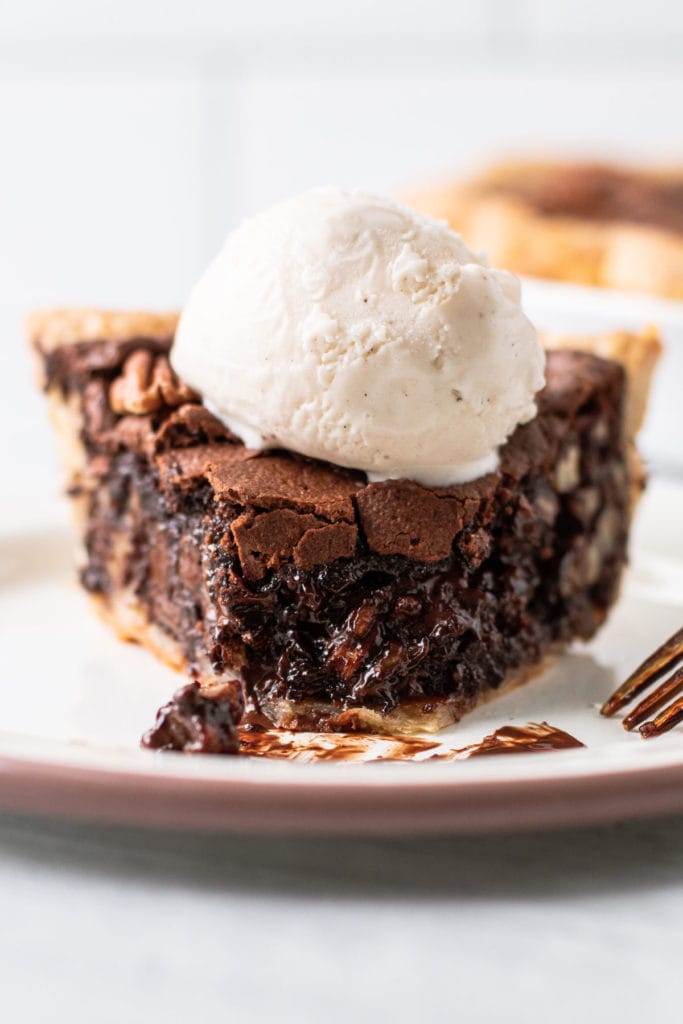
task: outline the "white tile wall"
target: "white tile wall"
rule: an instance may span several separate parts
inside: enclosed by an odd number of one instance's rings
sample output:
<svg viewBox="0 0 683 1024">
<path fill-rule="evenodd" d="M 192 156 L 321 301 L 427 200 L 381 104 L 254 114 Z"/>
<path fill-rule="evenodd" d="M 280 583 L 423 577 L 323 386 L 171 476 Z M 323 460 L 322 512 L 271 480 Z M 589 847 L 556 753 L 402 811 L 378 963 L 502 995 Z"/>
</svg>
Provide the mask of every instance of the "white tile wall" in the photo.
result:
<svg viewBox="0 0 683 1024">
<path fill-rule="evenodd" d="M 206 127 L 203 88 L 192 80 L 101 75 L 65 76 L 44 75 L 0 78 L 0 123 L 2 134 L 0 206 L 0 279 L 3 283 L 0 301 L 0 407 L 12 420 L 2 436 L 10 439 L 16 486 L 28 476 L 35 481 L 35 468 L 52 474 L 52 450 L 44 457 L 43 411 L 32 392 L 21 334 L 23 312 L 34 305 L 83 303 L 155 306 L 174 305 L 203 266 L 206 247 L 204 240 Z"/>
<path fill-rule="evenodd" d="M 585 38 L 628 37 L 642 46 L 643 37 L 653 39 L 677 36 L 680 43 L 683 32 L 683 4 L 669 0 L 649 0 L 645 3 L 631 2 L 627 0 L 553 0 L 530 0 L 528 8 L 530 19 L 544 36 L 566 39 L 568 35 L 579 35 Z"/>
<path fill-rule="evenodd" d="M 85 302 L 161 306 L 179 303 L 229 227 L 244 213 L 289 192 L 325 181 L 388 190 L 410 180 L 466 166 L 502 150 L 563 150 L 648 158 L 679 155 L 683 149 L 679 112 L 683 107 L 683 6 L 678 2 L 650 0 L 647 5 L 570 0 L 343 0 L 253 0 L 249 2 L 152 0 L 24 0 L 0 6 L 0 277 L 0 410 L 12 420 L 12 480 L 53 472 L 42 408 L 31 390 L 19 328 L 24 309 L 36 304 Z"/>
<path fill-rule="evenodd" d="M 418 5 L 412 0 L 347 0 L 329 3 L 324 0 L 250 0 L 249 4 L 240 0 L 137 0 L 60 0 L 59 5 L 50 0 L 22 0 L 21 4 L 11 5 L 2 15 L 3 27 L 16 34 L 72 35 L 75 30 L 100 37 L 104 32 L 118 35 L 185 36 L 232 39 L 273 34 L 380 33 L 407 33 L 441 31 L 485 30 L 489 25 L 493 3 L 467 0 L 422 0 Z M 497 0 L 502 7 L 506 0 Z"/>
<path fill-rule="evenodd" d="M 0 192 L 0 221 L 12 247 L 3 244 L 2 278 L 18 301 L 74 302 L 83 297 L 100 302 L 167 302 L 173 300 L 201 264 L 206 147 L 203 86 L 195 81 L 163 77 L 88 75 L 75 76 L 32 76 L 13 81 L 0 81 L 0 120 L 3 135 L 2 188 Z M 157 265 L 160 252 L 164 266 Z"/>
<path fill-rule="evenodd" d="M 647 159 L 670 150 L 670 134 L 677 121 L 676 106 L 683 98 L 681 82 L 673 92 L 669 78 L 646 73 L 604 72 L 591 69 L 576 77 L 564 69 L 480 69 L 467 66 L 436 72 L 424 71 L 410 80 L 393 69 L 379 77 L 363 69 L 351 77 L 336 70 L 316 76 L 314 88 L 305 70 L 261 72 L 248 76 L 244 86 L 242 150 L 245 161 L 245 206 L 255 208 L 291 191 L 329 180 L 346 185 L 363 185 L 376 189 L 393 189 L 410 180 L 452 168 L 461 169 L 501 151 L 548 151 L 604 154 Z"/>
</svg>

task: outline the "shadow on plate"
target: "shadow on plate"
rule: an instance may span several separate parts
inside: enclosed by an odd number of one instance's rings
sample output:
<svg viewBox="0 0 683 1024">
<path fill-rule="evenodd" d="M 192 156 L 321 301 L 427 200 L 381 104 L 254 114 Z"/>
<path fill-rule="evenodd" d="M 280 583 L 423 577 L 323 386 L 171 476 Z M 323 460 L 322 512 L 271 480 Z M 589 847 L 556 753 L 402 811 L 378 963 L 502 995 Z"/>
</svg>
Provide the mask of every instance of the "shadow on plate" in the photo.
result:
<svg viewBox="0 0 683 1024">
<path fill-rule="evenodd" d="M 680 866 L 683 861 L 683 817 L 553 832 L 420 839 L 260 838 L 95 826 L 4 814 L 0 816 L 0 859 L 74 872 L 74 878 L 93 873 L 154 888 L 176 883 L 199 890 L 240 894 L 313 897 L 340 900 L 357 898 L 425 901 L 446 899 L 547 900 L 563 894 L 586 898 L 604 893 L 629 892 L 680 880 Z"/>
</svg>

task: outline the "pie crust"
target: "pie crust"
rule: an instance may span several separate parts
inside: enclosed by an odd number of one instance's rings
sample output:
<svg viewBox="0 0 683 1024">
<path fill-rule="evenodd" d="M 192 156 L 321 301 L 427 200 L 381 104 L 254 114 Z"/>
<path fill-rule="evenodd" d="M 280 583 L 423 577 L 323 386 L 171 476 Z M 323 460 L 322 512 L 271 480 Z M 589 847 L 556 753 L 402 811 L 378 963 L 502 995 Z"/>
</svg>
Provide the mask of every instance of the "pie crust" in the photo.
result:
<svg viewBox="0 0 683 1024">
<path fill-rule="evenodd" d="M 467 180 L 441 183 L 407 192 L 403 199 L 419 211 L 444 220 L 465 237 L 471 246 L 486 253 L 490 263 L 521 274 L 628 291 L 644 292 L 662 298 L 683 299 L 683 168 L 639 170 L 538 160 L 500 163 Z M 598 184 L 616 174 L 621 182 L 632 182 L 642 196 L 665 187 L 677 196 L 671 226 L 647 222 L 641 210 L 636 221 L 627 212 L 611 209 L 608 219 L 588 210 L 583 213 L 576 202 L 567 201 L 567 212 L 562 212 L 562 193 L 550 213 L 533 201 L 534 191 L 551 183 L 559 189 L 567 181 L 570 201 L 574 178 L 589 176 Z"/>
</svg>

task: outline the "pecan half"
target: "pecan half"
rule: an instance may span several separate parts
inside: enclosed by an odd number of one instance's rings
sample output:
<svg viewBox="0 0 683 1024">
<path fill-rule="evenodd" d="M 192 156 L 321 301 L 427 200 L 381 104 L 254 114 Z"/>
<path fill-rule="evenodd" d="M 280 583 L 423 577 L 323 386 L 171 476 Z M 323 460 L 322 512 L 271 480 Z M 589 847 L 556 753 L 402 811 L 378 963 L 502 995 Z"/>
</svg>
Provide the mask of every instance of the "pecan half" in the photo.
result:
<svg viewBox="0 0 683 1024">
<path fill-rule="evenodd" d="M 112 383 L 109 396 L 112 409 L 116 412 L 141 415 L 155 412 L 164 407 L 174 408 L 188 401 L 196 400 L 198 396 L 180 380 L 170 366 L 167 356 L 162 354 L 156 355 L 146 349 L 139 349 L 129 355 L 124 364 L 121 376 Z"/>
</svg>

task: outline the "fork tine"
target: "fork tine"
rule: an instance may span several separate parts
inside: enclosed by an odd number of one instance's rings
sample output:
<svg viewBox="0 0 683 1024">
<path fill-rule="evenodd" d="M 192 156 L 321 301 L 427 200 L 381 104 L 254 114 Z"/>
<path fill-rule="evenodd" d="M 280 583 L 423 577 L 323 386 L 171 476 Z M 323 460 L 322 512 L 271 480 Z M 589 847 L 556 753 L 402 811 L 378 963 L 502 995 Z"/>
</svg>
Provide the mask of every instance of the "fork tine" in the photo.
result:
<svg viewBox="0 0 683 1024">
<path fill-rule="evenodd" d="M 673 666 L 676 661 L 683 653 L 683 626 L 642 663 L 602 706 L 601 714 L 608 717 L 614 714 L 621 709 L 652 683 L 658 679 Z"/>
<path fill-rule="evenodd" d="M 658 710 L 666 704 L 670 699 L 683 691 L 683 665 L 669 678 L 664 681 L 653 691 L 644 698 L 623 720 L 624 729 L 630 730 L 639 725 L 653 712 Z"/>
<path fill-rule="evenodd" d="M 658 715 L 651 721 L 643 723 L 639 728 L 641 736 L 646 739 L 653 738 L 671 729 L 676 725 L 683 720 L 683 697 L 681 697 Z"/>
</svg>

